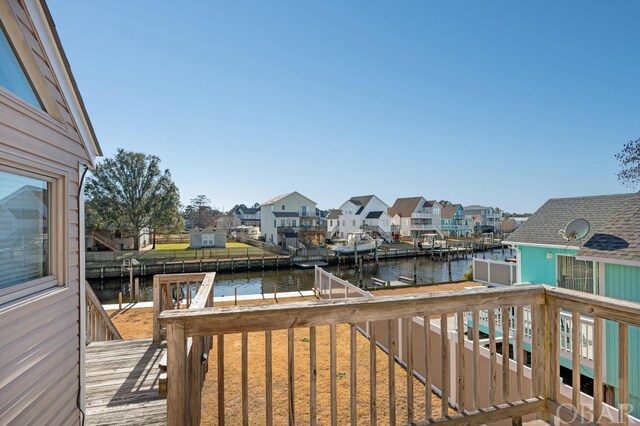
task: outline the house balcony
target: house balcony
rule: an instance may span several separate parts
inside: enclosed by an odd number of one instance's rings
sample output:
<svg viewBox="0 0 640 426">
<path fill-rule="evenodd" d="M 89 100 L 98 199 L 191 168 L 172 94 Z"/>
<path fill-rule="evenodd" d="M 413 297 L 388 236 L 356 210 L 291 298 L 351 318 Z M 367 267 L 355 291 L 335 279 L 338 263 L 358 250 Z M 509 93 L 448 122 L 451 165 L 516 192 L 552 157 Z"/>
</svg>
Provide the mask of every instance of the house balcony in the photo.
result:
<svg viewBox="0 0 640 426">
<path fill-rule="evenodd" d="M 314 293 L 331 302 L 303 301 L 298 303 L 162 311 L 153 327 L 167 327 L 167 417 L 169 425 L 198 424 L 202 409 L 200 400 L 209 347 L 217 364 L 216 375 L 218 425 L 229 415 L 247 425 L 250 415 L 264 424 L 273 424 L 275 413 L 284 413 L 290 424 L 318 424 L 320 409 L 325 423 L 394 424 L 398 421 L 414 424 L 482 424 L 511 419 L 516 424 L 533 418 L 577 424 L 591 421 L 626 424 L 636 421 L 629 413 L 629 326 L 640 327 L 640 304 L 548 286 L 538 285 L 391 296 L 374 296 L 317 268 Z M 618 376 L 614 407 L 605 404 L 603 319 L 618 325 L 613 342 L 618 352 L 607 351 L 607 357 L 616 356 Z M 567 373 L 559 367 L 564 350 L 560 342 L 570 336 L 580 351 L 568 346 L 571 365 L 587 367 L 586 360 L 592 361 L 594 395 L 581 392 L 581 367 Z M 225 369 L 227 362 L 242 365 L 237 394 L 225 392 Z M 288 349 L 279 357 L 272 356 L 278 343 Z M 284 372 L 288 380 L 273 381 L 275 370 Z M 340 346 L 347 346 L 346 359 L 336 357 Z M 349 391 L 338 405 L 338 387 Z M 479 338 L 484 323 L 489 338 Z M 385 363 L 385 372 L 377 370 L 381 358 Z M 397 404 L 396 397 L 406 398 L 406 404 Z M 590 342 L 586 353 L 583 348 L 585 339 Z M 432 406 L 434 398 L 445 403 Z M 261 348 L 258 355 L 248 348 Z M 298 353 L 304 341 L 303 357 Z M 285 398 L 274 398 L 276 391 Z M 254 409 L 259 404 L 259 418 Z M 501 350 L 508 343 L 510 350 Z"/>
<path fill-rule="evenodd" d="M 441 229 L 444 230 L 451 231 L 453 230 L 458 231 L 462 231 L 471 230 L 471 226 L 469 225 L 461 225 L 456 224 L 452 225 L 442 225 Z"/>
<path fill-rule="evenodd" d="M 327 226 L 309 225 L 303 225 L 299 226 L 277 226 L 277 233 L 290 232 L 299 232 L 303 233 L 308 232 L 306 233 L 313 232 L 327 232 Z"/>
<path fill-rule="evenodd" d="M 436 231 L 440 229 L 435 225 L 431 224 L 430 224 L 411 224 L 410 226 L 410 230 L 415 231 Z"/>
<path fill-rule="evenodd" d="M 416 213 L 412 213 L 411 216 L 412 219 L 431 219 L 433 218 L 433 214 L 432 213 L 418 212 Z"/>
</svg>

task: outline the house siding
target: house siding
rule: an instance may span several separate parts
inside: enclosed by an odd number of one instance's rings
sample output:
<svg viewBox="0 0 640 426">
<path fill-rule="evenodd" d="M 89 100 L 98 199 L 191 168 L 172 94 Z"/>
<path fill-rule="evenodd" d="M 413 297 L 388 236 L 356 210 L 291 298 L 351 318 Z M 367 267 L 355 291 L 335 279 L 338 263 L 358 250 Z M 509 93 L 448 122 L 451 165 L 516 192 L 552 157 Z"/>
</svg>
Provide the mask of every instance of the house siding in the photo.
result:
<svg viewBox="0 0 640 426">
<path fill-rule="evenodd" d="M 556 269 L 557 261 L 556 259 L 558 254 L 567 255 L 575 255 L 578 251 L 574 249 L 562 249 L 545 247 L 519 246 L 520 252 L 520 264 L 522 276 L 521 281 L 536 284 L 546 284 L 555 286 L 557 284 Z M 552 259 L 547 258 L 547 253 L 552 253 Z"/>
<path fill-rule="evenodd" d="M 25 66 L 41 98 L 55 98 L 54 104 L 44 102 L 47 113 L 37 110 L 0 87 L 0 164 L 24 171 L 34 171 L 56 177 L 57 194 L 54 202 L 57 223 L 61 224 L 61 234 L 56 236 L 54 249 L 63 261 L 57 273 L 59 286 L 0 304 L 0 370 L 0 424 L 78 424 L 79 420 L 77 397 L 80 387 L 81 338 L 79 333 L 81 312 L 80 293 L 80 227 L 82 222 L 78 208 L 79 172 L 80 164 L 92 164 L 93 160 L 85 148 L 70 113 L 23 1 L 9 0 L 0 9 L 0 19 L 7 29 L 21 59 L 28 59 L 38 67 Z M 23 37 L 18 41 L 12 28 L 20 28 Z M 36 80 L 46 81 L 46 94 Z"/>
<path fill-rule="evenodd" d="M 575 255 L 578 251 L 574 249 L 562 249 L 542 247 L 520 246 L 521 256 L 522 281 L 540 284 L 556 285 L 556 259 L 558 254 Z M 612 264 L 605 264 L 605 292 L 604 296 L 632 301 L 640 303 L 640 267 L 627 266 Z M 640 359 L 632 354 L 640 354 L 640 328 L 629 326 L 629 333 L 629 389 L 629 403 L 633 406 L 632 415 L 637 416 L 640 412 L 640 376 L 632 372 L 640 371 Z M 605 321 L 605 336 L 606 348 L 605 361 L 606 383 L 617 388 L 618 378 L 618 327 L 616 323 L 609 321 Z M 564 366 L 571 368 L 570 360 L 561 360 Z M 547 259 L 547 253 L 553 253 L 553 259 Z M 582 373 L 592 376 L 591 370 Z"/>
<path fill-rule="evenodd" d="M 605 296 L 623 299 L 640 303 L 640 267 L 605 264 Z M 640 413 L 640 377 L 637 373 L 640 369 L 640 359 L 637 354 L 640 354 L 640 328 L 629 326 L 629 402 L 633 407 L 632 414 L 636 416 Z M 618 327 L 616 323 L 609 321 L 605 321 L 606 338 L 606 382 L 617 388 L 618 380 Z M 618 396 L 616 391 L 616 402 Z"/>
</svg>

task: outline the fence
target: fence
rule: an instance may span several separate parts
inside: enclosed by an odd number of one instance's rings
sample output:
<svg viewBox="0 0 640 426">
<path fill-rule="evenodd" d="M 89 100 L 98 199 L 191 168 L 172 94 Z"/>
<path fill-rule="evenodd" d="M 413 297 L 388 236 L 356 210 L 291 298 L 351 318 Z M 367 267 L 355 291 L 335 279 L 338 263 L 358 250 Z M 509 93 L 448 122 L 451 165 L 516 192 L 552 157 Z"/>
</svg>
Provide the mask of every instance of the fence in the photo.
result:
<svg viewBox="0 0 640 426">
<path fill-rule="evenodd" d="M 361 297 L 374 298 L 372 294 L 353 285 L 347 281 L 334 276 L 334 275 L 325 271 L 317 266 L 315 268 L 314 293 L 321 298 L 330 300 L 337 299 L 344 299 L 356 297 Z"/>
<path fill-rule="evenodd" d="M 238 258 L 245 257 L 259 257 L 267 255 L 271 255 L 272 251 L 268 251 L 263 248 L 251 247 L 210 248 L 175 250 L 158 250 L 136 251 L 89 252 L 86 252 L 86 262 L 90 263 L 93 262 L 105 263 L 112 262 L 121 262 L 127 259 L 135 259 L 139 261 L 187 260 L 192 259 Z"/>
<path fill-rule="evenodd" d="M 473 281 L 490 284 L 496 284 L 506 286 L 511 286 L 517 280 L 517 264 L 510 262 L 480 259 L 473 257 Z"/>
<path fill-rule="evenodd" d="M 446 424 L 479 424 L 511 419 L 517 422 L 536 414 L 550 422 L 555 415 L 565 421 L 586 422 L 585 417 L 602 424 L 638 422 L 629 416 L 629 326 L 640 327 L 640 304 L 539 285 L 463 291 L 376 297 L 350 297 L 345 285 L 325 274 L 318 285 L 319 292 L 333 298 L 330 302 L 302 302 L 291 304 L 202 309 L 191 312 L 164 311 L 158 320 L 168 328 L 168 356 L 170 377 L 167 402 L 169 425 L 190 423 L 188 390 L 192 385 L 192 377 L 183 371 L 187 354 L 184 341 L 191 336 L 217 336 L 219 354 L 224 354 L 224 335 L 241 333 L 242 394 L 225 400 L 224 379 L 224 359 L 218 356 L 218 424 L 225 424 L 225 406 L 235 402 L 242 407 L 243 422 L 249 422 L 249 367 L 247 357 L 249 339 L 265 339 L 266 385 L 252 391 L 252 400 L 256 400 L 258 392 L 265 392 L 266 424 L 273 424 L 271 334 L 273 330 L 287 330 L 288 356 L 287 406 L 290 424 L 298 422 L 317 424 L 317 375 L 309 374 L 309 400 L 296 399 L 293 379 L 301 373 L 295 369 L 293 348 L 296 328 L 309 333 L 309 371 L 316 371 L 316 327 L 329 326 L 331 424 L 357 419 L 357 397 L 368 390 L 357 387 L 356 369 L 351 368 L 349 377 L 351 389 L 348 412 L 338 413 L 336 385 L 336 324 L 350 324 L 351 366 L 355 364 L 356 327 L 363 329 L 369 339 L 369 422 L 376 425 L 379 402 L 376 389 L 378 346 L 385 348 L 388 360 L 388 386 L 389 422 L 394 425 L 397 417 L 395 367 L 397 361 L 406 367 L 407 387 L 406 417 L 410 423 L 422 418 L 417 424 L 432 424 L 434 420 Z M 593 316 L 594 397 L 581 393 L 580 351 L 572 351 L 572 387 L 561 383 L 560 361 L 561 311 L 571 312 L 573 341 L 578 341 L 581 327 L 574 327 L 587 315 Z M 603 319 L 617 323 L 618 411 L 603 402 Z M 513 342 L 513 357 L 505 348 L 498 352 L 495 316 L 498 311 L 502 314 L 501 334 L 508 335 L 514 309 L 515 338 Z M 424 382 L 425 413 L 414 412 L 414 375 Z M 526 362 L 524 342 L 525 329 L 524 308 L 531 311 L 530 329 L 532 334 L 530 367 Z M 480 311 L 486 311 L 490 331 L 487 345 L 480 343 Z M 431 406 L 432 385 L 437 388 L 445 404 L 435 414 Z M 297 417 L 296 404 L 309 403 L 309 420 Z M 465 323 L 466 312 L 471 312 L 472 324 Z M 449 415 L 448 405 L 454 408 L 459 414 Z"/>
</svg>

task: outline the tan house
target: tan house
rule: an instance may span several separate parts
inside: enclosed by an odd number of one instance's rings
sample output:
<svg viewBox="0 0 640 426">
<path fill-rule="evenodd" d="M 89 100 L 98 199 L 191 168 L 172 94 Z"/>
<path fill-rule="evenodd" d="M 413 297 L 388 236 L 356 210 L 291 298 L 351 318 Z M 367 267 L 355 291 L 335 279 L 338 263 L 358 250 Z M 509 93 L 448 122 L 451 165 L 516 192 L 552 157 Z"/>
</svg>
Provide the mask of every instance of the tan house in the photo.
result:
<svg viewBox="0 0 640 426">
<path fill-rule="evenodd" d="M 0 424 L 79 424 L 84 406 L 85 289 L 84 284 L 84 214 L 82 196 L 82 181 L 86 168 L 91 168 L 101 152 L 46 4 L 40 0 L 0 0 L 0 223 L 0 355 Z"/>
</svg>

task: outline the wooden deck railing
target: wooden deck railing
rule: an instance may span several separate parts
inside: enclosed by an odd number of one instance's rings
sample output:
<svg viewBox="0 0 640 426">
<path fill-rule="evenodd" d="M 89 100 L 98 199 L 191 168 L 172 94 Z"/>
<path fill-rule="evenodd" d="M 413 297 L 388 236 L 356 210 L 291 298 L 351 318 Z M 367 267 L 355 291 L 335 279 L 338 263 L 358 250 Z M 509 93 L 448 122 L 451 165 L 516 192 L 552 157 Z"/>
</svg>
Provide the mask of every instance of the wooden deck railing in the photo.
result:
<svg viewBox="0 0 640 426">
<path fill-rule="evenodd" d="M 218 424 L 225 424 L 224 371 L 224 335 L 241 334 L 242 385 L 241 400 L 243 423 L 248 424 L 248 377 L 250 370 L 247 359 L 249 333 L 264 332 L 266 372 L 265 384 L 266 424 L 272 424 L 271 381 L 271 334 L 273 330 L 288 330 L 288 401 L 289 423 L 317 423 L 317 377 L 312 374 L 309 383 L 309 419 L 296 418 L 294 381 L 295 371 L 293 346 L 295 329 L 308 329 L 310 338 L 310 367 L 314 372 L 316 364 L 316 327 L 328 326 L 330 331 L 330 370 L 334 373 L 336 366 L 336 324 L 351 324 L 350 411 L 338 413 L 335 374 L 331 374 L 331 424 L 357 421 L 355 349 L 358 328 L 370 341 L 370 365 L 374 367 L 379 345 L 387 352 L 389 376 L 388 384 L 389 424 L 397 423 L 395 365 L 399 361 L 407 370 L 407 421 L 428 425 L 436 419 L 447 424 L 487 423 L 505 419 L 520 421 L 523 417 L 537 415 L 548 420 L 555 415 L 566 421 L 599 419 L 603 412 L 602 371 L 603 362 L 602 319 L 618 322 L 619 356 L 619 420 L 624 425 L 628 420 L 628 375 L 627 330 L 629 325 L 640 326 L 640 304 L 605 298 L 546 286 L 530 286 L 368 298 L 362 297 L 258 306 L 196 309 L 163 312 L 158 320 L 168 329 L 168 421 L 170 425 L 197 424 L 199 413 L 189 393 L 195 379 L 189 372 L 189 337 L 217 336 L 218 366 Z M 591 400 L 580 393 L 580 368 L 573 368 L 573 387 L 568 398 L 560 378 L 560 310 L 571 312 L 573 324 L 581 324 L 581 314 L 594 317 L 594 396 Z M 502 334 L 508 335 L 512 309 L 516 312 L 512 356 L 505 350 L 505 358 L 497 351 L 495 321 L 489 321 L 489 347 L 480 346 L 479 327 L 480 312 L 491 318 L 500 310 L 503 319 Z M 531 366 L 525 364 L 524 347 L 524 308 L 531 311 Z M 425 413 L 417 413 L 414 408 L 413 376 L 424 382 Z M 377 424 L 377 408 L 381 404 L 375 391 L 370 394 L 369 423 Z M 431 413 L 432 388 L 447 402 L 438 413 Z M 377 374 L 375 367 L 369 369 L 369 382 L 374 390 Z M 580 365 L 580 351 L 573 351 L 573 365 Z M 471 312 L 471 328 L 464 321 L 466 312 Z M 572 327 L 575 341 L 579 341 L 579 327 Z M 449 416 L 448 406 L 455 409 L 458 414 Z"/>
<path fill-rule="evenodd" d="M 154 340 L 159 342 L 162 338 L 165 330 L 158 325 L 158 315 L 161 311 L 168 310 L 181 311 L 197 310 L 213 306 L 213 292 L 215 273 L 203 273 L 199 274 L 184 274 L 158 275 L 154 276 Z M 183 361 L 184 374 L 189 376 L 189 386 L 183 389 L 186 407 L 184 423 L 191 424 L 200 424 L 201 391 L 208 368 L 207 358 L 212 346 L 212 336 L 192 336 L 183 341 L 185 348 Z M 166 357 L 160 361 L 160 367 L 167 370 L 166 374 L 161 375 L 160 393 L 164 395 L 164 383 L 172 383 L 175 376 L 175 369 L 168 368 Z M 170 331 L 166 337 L 168 347 L 175 342 L 175 336 Z M 193 290 L 196 294 L 191 297 Z"/>
<path fill-rule="evenodd" d="M 194 300 L 193 296 L 198 294 L 200 288 L 204 285 L 210 293 L 207 297 L 209 301 L 207 306 L 213 306 L 213 285 L 215 278 L 215 273 L 186 273 L 182 274 L 170 274 L 154 275 L 153 282 L 153 341 L 158 343 L 166 338 L 166 329 L 158 323 L 158 317 L 162 311 L 166 310 L 181 309 L 186 309 L 190 308 Z M 205 306 L 197 306 L 201 308 Z"/>
<path fill-rule="evenodd" d="M 86 333 L 88 344 L 92 341 L 99 341 L 118 340 L 122 337 L 104 310 L 100 302 L 87 281 L 85 281 L 86 307 Z"/>
</svg>

